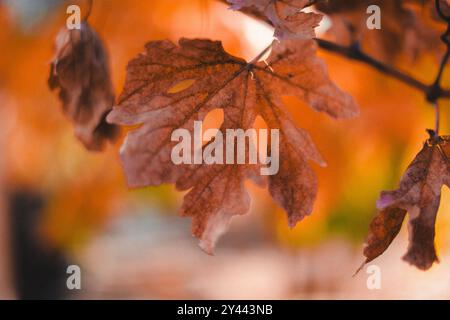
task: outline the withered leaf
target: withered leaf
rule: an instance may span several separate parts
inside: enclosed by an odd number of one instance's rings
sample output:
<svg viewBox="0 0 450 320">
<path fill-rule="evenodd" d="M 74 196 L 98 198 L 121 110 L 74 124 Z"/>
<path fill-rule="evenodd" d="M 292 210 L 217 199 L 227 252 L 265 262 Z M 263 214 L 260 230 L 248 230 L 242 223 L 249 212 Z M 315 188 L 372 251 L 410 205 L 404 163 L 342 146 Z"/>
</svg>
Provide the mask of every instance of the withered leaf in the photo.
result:
<svg viewBox="0 0 450 320">
<path fill-rule="evenodd" d="M 48 82 L 51 89 L 59 89 L 59 97 L 63 105 L 64 114 L 74 123 L 76 137 L 90 150 L 101 150 L 107 140 L 113 140 L 117 137 L 119 130 L 117 126 L 106 123 L 106 116 L 112 108 L 115 100 L 111 81 L 107 54 L 100 38 L 87 22 L 83 22 L 80 29 L 70 30 L 64 27 L 58 34 L 55 42 L 56 52 L 52 63 Z"/>
<path fill-rule="evenodd" d="M 277 38 L 281 40 L 288 39 L 300 39 L 304 40 L 316 37 L 314 29 L 318 26 L 322 18 L 321 14 L 310 12 L 302 12 L 301 10 L 310 4 L 311 0 L 226 0 L 231 4 L 230 8 L 234 10 L 240 10 L 251 7 L 264 14 L 270 21 L 275 28 L 274 35 Z"/>
<path fill-rule="evenodd" d="M 279 129 L 279 142 L 280 164 L 278 174 L 268 177 L 271 196 L 287 211 L 292 226 L 311 212 L 316 194 L 316 177 L 307 162 L 311 159 L 323 165 L 322 159 L 307 132 L 295 126 L 286 113 L 280 95 L 293 95 L 303 100 L 316 110 L 326 113 L 335 118 L 348 118 L 357 114 L 357 108 L 352 98 L 338 89 L 329 79 L 323 62 L 315 56 L 316 46 L 313 40 L 276 43 L 267 62 L 250 63 L 226 53 L 219 41 L 181 39 L 178 46 L 169 41 L 154 41 L 147 44 L 145 52 L 139 55 L 129 63 L 124 91 L 120 96 L 119 103 L 108 116 L 108 121 L 123 125 L 143 125 L 129 133 L 122 148 L 121 154 L 129 186 L 136 187 L 174 182 L 179 190 L 189 190 L 182 205 L 182 214 L 193 217 L 193 233 L 201 239 L 200 245 L 207 252 L 212 252 L 218 236 L 224 232 L 232 215 L 247 213 L 251 201 L 244 186 L 245 178 L 258 178 L 254 165 L 245 164 L 219 164 L 175 165 L 171 160 L 171 150 L 177 143 L 170 140 L 173 130 L 184 128 L 192 134 L 194 121 L 201 120 L 212 110 L 218 108 L 223 110 L 224 119 L 219 131 L 251 128 L 258 114 L 263 118 L 270 129 Z M 173 87 L 190 79 L 192 84 L 183 90 L 174 92 Z"/>
<path fill-rule="evenodd" d="M 388 61 L 392 60 L 396 55 L 404 53 L 413 60 L 422 54 L 440 48 L 439 30 L 434 29 L 434 25 L 427 23 L 431 17 L 430 10 L 425 10 L 423 0 L 335 0 L 318 2 L 317 8 L 328 15 L 332 21 L 332 26 L 329 31 L 330 35 L 334 37 L 336 41 L 347 45 L 356 40 L 368 51 L 379 58 Z M 368 30 L 366 23 L 370 15 L 366 11 L 370 5 L 376 5 L 380 7 L 381 13 L 381 30 Z M 434 1 L 429 1 L 434 6 Z"/>
<path fill-rule="evenodd" d="M 450 17 L 450 5 L 448 0 L 439 0 L 439 8 L 441 13 L 446 17 Z M 438 19 L 443 19 L 440 17 L 438 17 Z M 435 8 L 436 10 L 437 12 L 437 8 Z"/>
<path fill-rule="evenodd" d="M 366 262 L 371 261 L 383 253 L 388 247 L 400 230 L 402 223 L 407 212 L 409 216 L 409 247 L 403 259 L 413 265 L 423 270 L 430 268 L 434 262 L 438 262 L 437 256 L 434 244 L 435 230 L 435 221 L 440 202 L 441 189 L 443 185 L 450 187 L 450 166 L 448 158 L 450 154 L 450 136 L 439 137 L 436 141 L 429 140 L 410 165 L 401 179 L 399 188 L 394 191 L 383 191 L 377 203 L 377 207 L 380 211 L 371 224 L 368 238 L 364 251 Z"/>
</svg>

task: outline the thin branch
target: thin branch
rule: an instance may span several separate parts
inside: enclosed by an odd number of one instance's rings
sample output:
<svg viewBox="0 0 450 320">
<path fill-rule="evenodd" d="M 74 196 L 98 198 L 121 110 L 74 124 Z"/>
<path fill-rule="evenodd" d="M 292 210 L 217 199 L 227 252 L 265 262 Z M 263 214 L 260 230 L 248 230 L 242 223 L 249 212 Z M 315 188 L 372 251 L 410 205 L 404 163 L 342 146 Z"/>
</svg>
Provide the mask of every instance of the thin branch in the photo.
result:
<svg viewBox="0 0 450 320">
<path fill-rule="evenodd" d="M 427 97 L 428 101 L 432 102 L 435 108 L 435 133 L 437 137 L 439 135 L 440 113 L 439 105 L 437 101 L 438 97 L 438 93 L 442 91 L 441 84 L 442 76 L 445 68 L 450 57 L 450 43 L 449 39 L 450 33 L 450 17 L 448 17 L 443 13 L 440 0 L 435 0 L 435 6 L 438 13 L 441 18 L 447 23 L 447 27 L 445 32 L 441 36 L 441 40 L 446 46 L 446 51 L 441 60 L 440 66 L 434 82 L 431 87 L 432 88 Z"/>
<path fill-rule="evenodd" d="M 319 47 L 323 49 L 345 57 L 349 59 L 357 61 L 362 62 L 376 69 L 381 72 L 394 78 L 404 83 L 421 91 L 425 92 L 429 90 L 429 86 L 424 83 L 405 73 L 391 66 L 387 65 L 363 52 L 358 44 L 358 43 L 349 46 L 345 46 L 337 44 L 327 40 L 321 39 L 315 39 L 319 46 Z"/>
<path fill-rule="evenodd" d="M 435 128 L 434 130 L 437 137 L 439 135 L 440 123 L 440 109 L 439 104 L 440 103 L 437 102 L 433 103 L 435 110 Z"/>
<path fill-rule="evenodd" d="M 274 40 L 263 50 L 253 59 L 249 62 L 249 65 L 255 64 L 256 63 L 272 48 L 276 40 Z"/>
<path fill-rule="evenodd" d="M 450 90 L 446 89 L 442 89 L 440 85 L 435 85 L 435 81 L 433 84 L 429 85 L 398 69 L 382 62 L 363 52 L 357 43 L 348 46 L 344 46 L 327 40 L 315 38 L 316 42 L 321 49 L 331 52 L 349 59 L 361 62 L 371 67 L 384 74 L 394 78 L 424 93 L 428 101 L 433 102 L 441 98 L 450 98 Z M 239 10 L 241 12 L 258 20 L 266 23 L 272 26 L 272 24 L 263 13 L 250 7 L 246 7 Z M 441 66 L 439 74 L 442 74 L 444 68 L 443 66 L 450 57 L 450 52 L 444 56 L 445 62 Z M 218 0 L 223 3 L 228 4 L 227 0 Z"/>
<path fill-rule="evenodd" d="M 87 9 L 86 13 L 83 18 L 82 20 L 85 21 L 87 21 L 91 14 L 93 6 L 93 0 L 87 0 Z"/>
<path fill-rule="evenodd" d="M 447 22 L 447 26 L 446 31 L 440 36 L 441 40 L 446 46 L 446 51 L 442 58 L 436 78 L 433 84 L 434 89 L 438 91 L 441 87 L 441 81 L 444 69 L 450 57 L 450 42 L 448 38 L 449 38 L 450 32 L 450 17 L 446 17 L 443 12 L 441 6 L 440 0 L 435 0 L 435 3 L 436 9 L 440 17 L 446 22 Z M 428 101 L 434 102 L 433 98 Z"/>
<path fill-rule="evenodd" d="M 436 77 L 435 84 L 436 85 L 440 86 L 440 84 L 443 72 L 448 60 L 450 56 L 450 46 L 447 42 L 447 48 L 446 52 L 443 57 L 441 61 L 440 66 L 438 73 Z M 450 33 L 450 29 L 447 29 L 446 33 L 445 34 L 447 37 Z"/>
</svg>

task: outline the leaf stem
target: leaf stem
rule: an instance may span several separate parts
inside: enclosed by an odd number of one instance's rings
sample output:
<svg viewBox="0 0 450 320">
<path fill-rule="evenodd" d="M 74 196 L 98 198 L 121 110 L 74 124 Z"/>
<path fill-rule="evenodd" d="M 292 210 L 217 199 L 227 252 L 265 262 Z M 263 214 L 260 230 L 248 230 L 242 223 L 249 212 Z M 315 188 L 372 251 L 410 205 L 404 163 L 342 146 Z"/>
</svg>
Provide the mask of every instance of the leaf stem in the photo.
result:
<svg viewBox="0 0 450 320">
<path fill-rule="evenodd" d="M 435 109 L 435 129 L 434 129 L 436 136 L 439 136 L 440 120 L 440 108 L 438 102 L 434 102 L 433 104 Z"/>
<path fill-rule="evenodd" d="M 441 40 L 446 46 L 446 51 L 441 60 L 440 66 L 434 82 L 431 87 L 432 88 L 429 93 L 427 97 L 428 101 L 432 102 L 435 108 L 435 133 L 437 137 L 439 135 L 440 117 L 440 109 L 439 105 L 437 101 L 438 97 L 438 93 L 442 91 L 441 85 L 441 81 L 444 70 L 450 57 L 450 43 L 449 39 L 450 33 L 450 18 L 445 15 L 442 10 L 440 0 L 435 0 L 435 6 L 438 13 L 442 20 L 443 20 L 447 23 L 447 27 L 445 32 L 440 36 Z"/>
<path fill-rule="evenodd" d="M 380 72 L 390 76 L 404 83 L 425 93 L 429 90 L 429 86 L 406 73 L 399 70 L 389 65 L 385 64 L 363 52 L 360 48 L 359 44 L 357 43 L 347 46 L 340 45 L 330 41 L 322 39 L 315 39 L 321 49 L 323 49 L 345 57 L 351 60 L 359 61 L 368 65 L 374 68 Z"/>
<path fill-rule="evenodd" d="M 439 15 L 443 20 L 447 22 L 447 27 L 445 32 L 440 36 L 441 40 L 446 46 L 446 51 L 441 60 L 440 66 L 434 82 L 432 86 L 433 88 L 432 92 L 429 93 L 438 92 L 441 90 L 441 81 L 444 69 L 450 57 L 450 42 L 448 38 L 450 34 L 450 17 L 446 17 L 443 13 L 440 4 L 440 0 L 435 0 L 436 9 Z M 428 97 L 429 102 L 434 102 L 436 99 L 433 95 Z"/>
<path fill-rule="evenodd" d="M 247 64 L 252 65 L 258 62 L 272 47 L 277 40 L 273 40 L 271 43 L 254 58 Z"/>
</svg>

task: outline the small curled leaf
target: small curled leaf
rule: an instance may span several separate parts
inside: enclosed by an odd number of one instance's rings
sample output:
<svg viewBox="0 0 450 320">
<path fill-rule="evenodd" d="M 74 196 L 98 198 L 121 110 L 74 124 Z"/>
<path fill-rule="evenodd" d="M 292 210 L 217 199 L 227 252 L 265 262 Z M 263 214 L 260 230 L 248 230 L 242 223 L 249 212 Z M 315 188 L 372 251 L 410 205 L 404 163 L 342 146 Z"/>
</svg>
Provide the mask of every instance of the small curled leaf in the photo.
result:
<svg viewBox="0 0 450 320">
<path fill-rule="evenodd" d="M 115 100 L 110 76 L 107 53 L 99 37 L 87 22 L 82 22 L 80 30 L 63 28 L 56 37 L 56 52 L 51 67 L 48 83 L 52 90 L 59 89 L 59 97 L 63 105 L 63 112 L 74 124 L 76 137 L 82 142 L 87 149 L 96 151 L 104 148 L 106 140 L 114 141 L 119 132 L 118 126 L 106 123 L 106 116 L 112 108 Z"/>
<path fill-rule="evenodd" d="M 367 262 L 371 261 L 383 253 L 388 247 L 400 230 L 404 217 L 408 211 L 409 217 L 409 247 L 403 259 L 418 268 L 424 270 L 429 269 L 438 259 L 434 243 L 436 217 L 440 203 L 441 190 L 444 185 L 450 188 L 450 167 L 448 159 L 450 152 L 450 135 L 428 140 L 424 145 L 422 149 L 408 168 L 402 178 L 398 189 L 393 191 L 383 191 L 377 202 L 377 207 L 380 211 L 372 221 L 364 252 Z"/>
</svg>

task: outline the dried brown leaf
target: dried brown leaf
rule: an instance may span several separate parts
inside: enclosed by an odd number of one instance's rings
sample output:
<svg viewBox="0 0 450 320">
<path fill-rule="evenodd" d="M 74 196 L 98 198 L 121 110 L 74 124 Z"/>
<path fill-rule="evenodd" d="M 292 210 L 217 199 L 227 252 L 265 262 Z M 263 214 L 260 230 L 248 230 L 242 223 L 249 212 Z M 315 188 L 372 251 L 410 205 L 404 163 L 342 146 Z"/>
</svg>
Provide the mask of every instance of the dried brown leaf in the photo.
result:
<svg viewBox="0 0 450 320">
<path fill-rule="evenodd" d="M 435 141 L 429 140 L 410 165 L 401 179 L 399 188 L 394 191 L 383 191 L 377 203 L 377 207 L 380 211 L 371 224 L 368 238 L 364 253 L 367 263 L 383 253 L 388 247 L 398 233 L 406 213 L 409 213 L 409 247 L 404 260 L 424 271 L 431 267 L 433 263 L 438 261 L 434 243 L 436 217 L 440 202 L 441 189 L 443 185 L 450 187 L 450 167 L 448 159 L 450 152 L 450 136 L 440 137 Z"/>
<path fill-rule="evenodd" d="M 314 29 L 318 26 L 322 18 L 321 14 L 310 12 L 304 12 L 300 11 L 310 4 L 310 0 L 227 0 L 231 4 L 230 8 L 234 10 L 241 10 L 247 8 L 254 8 L 266 16 L 275 28 L 274 36 L 280 40 L 291 39 L 299 39 L 303 40 L 310 39 L 315 37 L 315 33 Z"/>
<path fill-rule="evenodd" d="M 114 95 L 110 77 L 107 54 L 102 42 L 96 33 L 87 23 L 83 22 L 80 29 L 69 30 L 64 27 L 56 37 L 56 52 L 51 67 L 50 76 L 48 82 L 51 89 L 59 89 L 59 96 L 63 106 L 64 114 L 74 123 L 76 136 L 89 150 L 101 150 L 107 140 L 114 140 L 118 134 L 118 127 L 107 123 L 105 118 L 114 105 Z"/>
<path fill-rule="evenodd" d="M 370 231 L 364 251 L 364 255 L 367 257 L 366 262 L 367 263 L 371 261 L 383 253 L 388 248 L 399 232 L 407 212 L 403 209 L 399 208 L 388 208 L 379 212 L 372 221 L 370 225 Z"/>
</svg>

